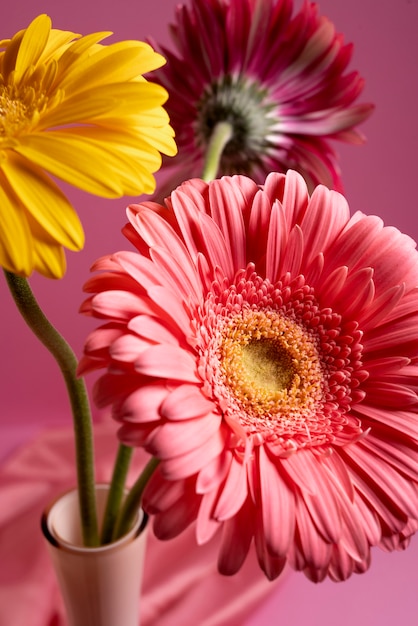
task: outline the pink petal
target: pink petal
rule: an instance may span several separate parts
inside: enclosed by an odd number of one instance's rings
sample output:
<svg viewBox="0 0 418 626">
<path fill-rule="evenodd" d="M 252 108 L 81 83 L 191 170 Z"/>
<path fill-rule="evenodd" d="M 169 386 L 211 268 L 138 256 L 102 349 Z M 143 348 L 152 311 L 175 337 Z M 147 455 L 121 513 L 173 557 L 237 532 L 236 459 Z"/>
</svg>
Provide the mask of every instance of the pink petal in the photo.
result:
<svg viewBox="0 0 418 626">
<path fill-rule="evenodd" d="M 296 498 L 296 512 L 297 542 L 299 549 L 295 551 L 293 558 L 296 558 L 294 565 L 297 569 L 304 569 L 309 566 L 314 570 L 322 571 L 327 568 L 331 554 L 331 543 L 325 539 L 319 532 L 312 519 L 309 509 L 302 498 Z"/>
<path fill-rule="evenodd" d="M 244 562 L 250 548 L 254 532 L 254 510 L 251 502 L 248 498 L 235 516 L 223 523 L 222 528 L 222 542 L 218 562 L 218 568 L 221 573 L 225 575 L 233 575 L 239 570 Z"/>
<path fill-rule="evenodd" d="M 218 431 L 221 419 L 220 416 L 209 414 L 207 416 L 190 420 L 184 423 L 174 422 L 167 422 L 157 428 L 147 444 L 147 448 L 150 453 L 164 460 L 184 455 L 189 453 L 200 447 Z"/>
<path fill-rule="evenodd" d="M 242 191 L 236 182 L 226 178 L 224 182 L 220 183 L 216 180 L 209 186 L 209 201 L 212 208 L 212 217 L 219 227 L 222 233 L 236 272 L 246 266 L 246 251 L 244 223 L 241 208 L 243 201 Z"/>
<path fill-rule="evenodd" d="M 148 294 L 151 299 L 161 310 L 166 312 L 166 314 L 178 327 L 187 338 L 191 331 L 191 321 L 190 316 L 186 310 L 184 302 L 170 289 L 156 285 L 148 290 Z M 148 311 L 140 311 L 146 313 Z"/>
<path fill-rule="evenodd" d="M 164 344 L 178 345 L 178 339 L 163 322 L 163 321 L 152 316 L 146 315 L 139 315 L 129 321 L 127 328 L 149 342 Z"/>
<path fill-rule="evenodd" d="M 193 385 L 186 385 L 184 384 L 177 387 L 167 395 L 160 409 L 162 417 L 171 421 L 179 421 L 202 417 L 213 411 L 214 407 L 213 402 L 206 398 L 203 394 L 200 387 Z"/>
<path fill-rule="evenodd" d="M 119 404 L 116 404 L 113 409 L 113 417 L 118 420 L 131 421 L 139 423 L 143 423 L 162 420 L 159 411 L 159 407 L 166 397 L 168 393 L 167 386 L 155 384 L 142 386 L 131 393 Z"/>
<path fill-rule="evenodd" d="M 125 334 L 113 342 L 109 349 L 109 353 L 113 359 L 124 362 L 134 362 L 143 351 L 149 348 L 152 343 L 146 340 L 130 334 Z"/>
<path fill-rule="evenodd" d="M 318 253 L 322 252 L 326 252 L 328 248 L 338 236 L 350 218 L 350 214 L 348 204 L 345 198 L 337 192 L 331 191 L 322 185 L 320 185 L 315 188 L 300 224 L 303 234 L 303 238 L 305 246 L 305 262 L 308 266 Z"/>
<path fill-rule="evenodd" d="M 199 472 L 196 483 L 196 492 L 200 494 L 205 494 L 211 491 L 217 491 L 217 489 L 227 476 L 232 460 L 232 454 L 229 450 L 225 450 L 222 454 L 216 457 L 205 465 Z"/>
<path fill-rule="evenodd" d="M 330 542 L 336 542 L 340 539 L 341 529 L 340 509 L 335 495 L 333 486 L 320 462 L 310 450 L 296 452 L 294 455 L 294 470 L 299 462 L 302 464 L 298 472 L 299 477 L 303 468 L 310 472 L 310 483 L 315 482 L 317 486 L 317 493 L 311 496 L 309 492 L 302 492 L 306 506 L 316 526 L 323 537 Z"/>
<path fill-rule="evenodd" d="M 123 327 L 119 326 L 105 325 L 93 331 L 87 338 L 84 347 L 85 354 L 92 354 L 107 349 L 115 340 L 123 335 L 125 331 Z"/>
<path fill-rule="evenodd" d="M 188 382 L 200 382 L 196 369 L 196 359 L 188 352 L 179 347 L 171 345 L 155 345 L 142 352 L 137 358 L 134 363 L 134 367 L 136 372 L 150 376 Z"/>
<path fill-rule="evenodd" d="M 161 247 L 154 247 L 150 249 L 150 256 L 156 268 L 161 272 L 164 277 L 164 281 L 174 292 L 187 301 L 191 298 L 199 304 L 202 299 L 203 294 L 199 283 L 196 268 L 189 255 L 185 255 L 181 258 L 176 257 L 173 252 Z"/>
<path fill-rule="evenodd" d="M 224 445 L 224 435 L 219 428 L 211 437 L 207 438 L 203 444 L 187 453 L 164 461 L 162 468 L 164 476 L 171 480 L 178 480 L 199 472 L 205 465 L 209 463 L 222 452 Z"/>
<path fill-rule="evenodd" d="M 199 511 L 196 522 L 196 537 L 198 545 L 202 545 L 211 539 L 221 526 L 221 523 L 213 517 L 213 511 L 218 495 L 215 489 L 215 491 L 203 495 L 199 509 Z"/>
<path fill-rule="evenodd" d="M 269 458 L 263 446 L 259 450 L 259 474 L 261 494 L 261 512 L 264 538 L 269 553 L 276 557 L 285 555 L 293 538 L 295 525 L 295 509 L 294 494 L 280 475 L 278 469 Z"/>
<path fill-rule="evenodd" d="M 247 479 L 247 465 L 242 461 L 233 456 L 229 469 L 224 486 L 222 488 L 221 493 L 214 512 L 214 517 L 220 521 L 224 521 L 230 519 L 239 511 L 247 497 L 248 492 Z"/>
</svg>

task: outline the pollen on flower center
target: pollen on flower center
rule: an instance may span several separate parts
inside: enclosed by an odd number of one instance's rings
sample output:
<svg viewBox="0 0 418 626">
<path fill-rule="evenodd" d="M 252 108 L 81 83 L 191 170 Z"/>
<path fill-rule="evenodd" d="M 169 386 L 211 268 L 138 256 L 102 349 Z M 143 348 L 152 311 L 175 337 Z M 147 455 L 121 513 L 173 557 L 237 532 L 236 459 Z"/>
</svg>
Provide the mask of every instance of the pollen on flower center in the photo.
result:
<svg viewBox="0 0 418 626">
<path fill-rule="evenodd" d="M 270 422 L 297 416 L 304 412 L 309 411 L 323 398 L 323 389 L 326 384 L 314 338 L 296 322 L 272 310 L 256 311 L 249 309 L 231 318 L 225 328 L 220 349 L 220 362 L 225 382 L 232 392 L 236 401 L 245 411 L 245 416 L 240 421 L 251 423 L 261 418 L 265 421 Z"/>
<path fill-rule="evenodd" d="M 274 394 L 288 389 L 294 376 L 295 372 L 291 357 L 287 351 L 283 349 L 279 342 L 260 339 L 262 340 L 252 340 L 242 348 L 242 358 L 243 378 L 247 379 L 249 384 L 253 383 L 256 386 Z"/>
<path fill-rule="evenodd" d="M 5 85 L 0 85 L 0 138 L 5 139 L 16 136 L 26 131 L 37 123 L 39 119 L 41 111 L 45 108 L 47 101 L 45 94 L 39 92 L 32 86 L 28 86 L 20 89 L 14 85 L 9 86 Z"/>
<path fill-rule="evenodd" d="M 226 121 L 232 125 L 233 135 L 223 152 L 222 161 L 223 171 L 227 173 L 244 172 L 250 173 L 252 166 L 260 162 L 268 149 L 269 143 L 268 139 L 274 119 L 272 115 L 273 106 L 267 101 L 267 91 L 257 83 L 242 79 L 234 79 L 230 76 L 224 76 L 221 80 L 213 83 L 206 88 L 197 105 L 196 137 L 203 146 L 207 145 L 217 123 Z"/>
</svg>

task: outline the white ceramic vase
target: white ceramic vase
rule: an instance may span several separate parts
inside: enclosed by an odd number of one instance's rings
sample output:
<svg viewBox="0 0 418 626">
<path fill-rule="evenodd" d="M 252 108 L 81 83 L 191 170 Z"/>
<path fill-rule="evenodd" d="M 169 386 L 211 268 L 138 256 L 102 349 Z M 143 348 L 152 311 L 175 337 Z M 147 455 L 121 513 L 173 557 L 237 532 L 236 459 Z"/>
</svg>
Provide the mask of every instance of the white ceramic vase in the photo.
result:
<svg viewBox="0 0 418 626">
<path fill-rule="evenodd" d="M 142 511 L 138 512 L 138 517 L 130 532 L 116 542 L 96 548 L 86 548 L 82 544 L 77 490 L 72 490 L 62 495 L 48 507 L 42 518 L 42 529 L 57 578 L 67 613 L 68 626 L 140 626 L 140 593 L 146 544 L 146 523 Z M 108 491 L 108 485 L 96 485 L 96 496 L 99 521 L 103 515 Z"/>
</svg>

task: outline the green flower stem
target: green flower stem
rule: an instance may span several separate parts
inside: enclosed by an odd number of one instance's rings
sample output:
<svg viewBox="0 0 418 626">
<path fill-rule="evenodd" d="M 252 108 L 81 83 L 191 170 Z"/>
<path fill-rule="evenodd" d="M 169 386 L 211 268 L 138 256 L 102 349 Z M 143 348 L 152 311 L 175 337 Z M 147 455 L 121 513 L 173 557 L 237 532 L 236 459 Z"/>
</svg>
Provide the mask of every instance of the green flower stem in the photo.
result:
<svg viewBox="0 0 418 626">
<path fill-rule="evenodd" d="M 101 544 L 103 545 L 111 542 L 112 538 L 113 530 L 115 526 L 123 497 L 126 479 L 133 453 L 133 448 L 120 444 L 114 467 L 113 474 L 104 516 L 101 534 Z"/>
<path fill-rule="evenodd" d="M 117 522 L 112 539 L 115 541 L 129 531 L 140 506 L 143 492 L 148 482 L 159 463 L 158 459 L 152 457 L 129 492 L 119 516 Z"/>
<path fill-rule="evenodd" d="M 210 139 L 205 157 L 205 161 L 202 176 L 203 180 L 208 181 L 215 179 L 217 176 L 220 162 L 223 151 L 225 147 L 233 135 L 233 126 L 228 122 L 218 122 L 215 126 L 212 135 Z"/>
<path fill-rule="evenodd" d="M 77 360 L 71 348 L 45 316 L 38 304 L 26 279 L 18 276 L 5 270 L 6 279 L 15 302 L 23 318 L 34 333 L 54 357 L 58 364 L 64 377 L 70 399 L 74 425 L 78 487 L 82 530 L 85 545 L 91 547 L 99 545 L 95 492 L 94 455 L 91 413 L 84 381 L 76 376 Z"/>
</svg>

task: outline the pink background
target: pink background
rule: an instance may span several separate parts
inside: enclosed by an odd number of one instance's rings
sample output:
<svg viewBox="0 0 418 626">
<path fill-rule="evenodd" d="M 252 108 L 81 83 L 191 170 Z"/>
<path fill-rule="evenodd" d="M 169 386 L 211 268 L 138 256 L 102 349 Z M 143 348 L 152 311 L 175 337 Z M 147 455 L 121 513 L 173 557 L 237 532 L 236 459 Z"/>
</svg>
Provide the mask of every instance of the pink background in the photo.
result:
<svg viewBox="0 0 418 626">
<path fill-rule="evenodd" d="M 363 101 L 375 101 L 376 111 L 363 128 L 369 141 L 362 148 L 339 146 L 346 194 L 352 209 L 381 215 L 387 224 L 394 225 L 418 239 L 418 227 L 416 191 L 418 139 L 417 105 L 418 101 L 417 63 L 418 59 L 418 0 L 320 0 L 320 9 L 356 47 L 351 68 L 359 70 L 366 80 Z M 326 582 L 316 586 L 304 579 L 303 575 L 291 573 L 276 593 L 246 622 L 246 626 L 310 624 L 323 626 L 356 624 L 363 626 L 414 625 L 418 611 L 418 542 L 415 538 L 407 552 L 388 555 L 375 550 L 370 571 L 341 584 Z M 2 275 L 0 275 L 1 320 L 0 345 L 2 360 L 0 431 L 0 452 L 4 458 L 17 446 L 47 426 L 68 424 L 70 419 L 65 389 L 53 360 L 27 329 L 16 313 Z M 78 356 L 92 323 L 76 313 L 83 298 L 81 288 L 88 275 L 90 265 L 98 256 L 128 247 L 119 232 L 125 221 L 124 209 L 127 200 L 107 201 L 70 189 L 69 194 L 80 215 L 86 231 L 86 247 L 82 253 L 68 255 L 68 272 L 63 280 L 54 283 L 35 275 L 31 283 L 45 312 L 69 341 Z M 115 40 L 132 38 L 143 39 L 150 35 L 159 42 L 167 42 L 167 23 L 171 21 L 176 0 L 143 1 L 139 0 L 74 0 L 70 2 L 23 0 L 13 0 L 2 14 L 0 37 L 8 37 L 27 25 L 33 17 L 44 11 L 51 16 L 55 27 L 84 34 L 101 30 L 113 30 Z"/>
</svg>

